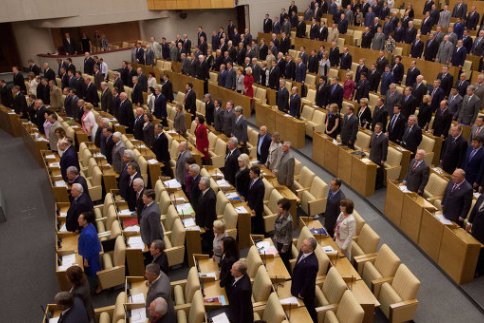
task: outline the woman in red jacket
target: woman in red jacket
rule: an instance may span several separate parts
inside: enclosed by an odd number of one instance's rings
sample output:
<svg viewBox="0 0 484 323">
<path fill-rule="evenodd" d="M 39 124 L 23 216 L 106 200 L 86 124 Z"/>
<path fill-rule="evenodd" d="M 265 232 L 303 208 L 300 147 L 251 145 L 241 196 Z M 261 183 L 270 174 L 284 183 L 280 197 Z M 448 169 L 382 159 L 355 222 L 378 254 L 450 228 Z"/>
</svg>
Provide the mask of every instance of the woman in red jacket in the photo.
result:
<svg viewBox="0 0 484 323">
<path fill-rule="evenodd" d="M 209 164 L 209 159 L 210 161 L 208 146 L 209 148 L 208 134 L 208 130 L 204 123 L 205 123 L 205 118 L 202 116 L 197 116 L 195 119 L 197 126 L 195 130 L 196 143 L 196 147 L 203 155 L 203 164 Z"/>
<path fill-rule="evenodd" d="M 248 67 L 245 69 L 246 73 L 244 80 L 244 91 L 245 95 L 251 98 L 253 98 L 254 94 L 253 84 L 254 82 L 254 78 L 252 74 L 252 68 L 250 67 Z"/>
</svg>

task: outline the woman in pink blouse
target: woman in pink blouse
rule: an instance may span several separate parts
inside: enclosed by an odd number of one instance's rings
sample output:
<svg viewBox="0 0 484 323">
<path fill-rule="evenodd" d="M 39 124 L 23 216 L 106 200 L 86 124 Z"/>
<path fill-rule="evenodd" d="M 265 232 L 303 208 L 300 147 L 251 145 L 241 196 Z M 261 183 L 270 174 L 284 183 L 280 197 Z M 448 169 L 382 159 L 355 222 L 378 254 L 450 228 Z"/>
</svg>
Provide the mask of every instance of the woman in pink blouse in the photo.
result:
<svg viewBox="0 0 484 323">
<path fill-rule="evenodd" d="M 346 79 L 343 86 L 344 91 L 343 96 L 344 99 L 348 100 L 352 100 L 353 95 L 356 85 L 354 81 L 352 79 L 352 72 L 348 72 L 347 74 L 346 72 Z"/>
</svg>

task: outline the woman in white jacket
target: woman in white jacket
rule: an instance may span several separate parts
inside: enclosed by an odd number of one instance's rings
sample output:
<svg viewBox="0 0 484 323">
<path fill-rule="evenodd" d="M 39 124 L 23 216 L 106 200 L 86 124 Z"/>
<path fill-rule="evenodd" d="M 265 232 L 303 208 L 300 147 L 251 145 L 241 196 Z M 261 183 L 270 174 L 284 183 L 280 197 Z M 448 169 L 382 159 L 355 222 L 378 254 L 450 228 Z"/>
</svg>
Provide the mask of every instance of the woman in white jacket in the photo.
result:
<svg viewBox="0 0 484 323">
<path fill-rule="evenodd" d="M 89 136 L 91 141 L 94 142 L 96 133 L 98 128 L 98 124 L 97 124 L 95 116 L 92 110 L 93 108 L 94 107 L 90 104 L 85 104 L 84 107 L 84 113 L 81 119 L 83 131 Z"/>
<path fill-rule="evenodd" d="M 352 240 L 355 235 L 356 231 L 356 221 L 354 215 L 352 214 L 354 209 L 354 204 L 352 200 L 348 199 L 344 199 L 340 201 L 340 210 L 341 212 L 336 222 L 335 235 L 335 241 L 338 246 L 348 259 L 351 259 L 351 254 Z"/>
</svg>

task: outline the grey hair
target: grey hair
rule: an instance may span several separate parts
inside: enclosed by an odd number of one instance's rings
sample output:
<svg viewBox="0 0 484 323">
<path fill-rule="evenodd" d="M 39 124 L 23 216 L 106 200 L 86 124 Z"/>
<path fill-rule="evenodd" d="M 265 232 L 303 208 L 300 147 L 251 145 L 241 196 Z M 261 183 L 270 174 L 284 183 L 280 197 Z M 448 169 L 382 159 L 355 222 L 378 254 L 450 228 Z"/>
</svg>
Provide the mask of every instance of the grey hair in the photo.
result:
<svg viewBox="0 0 484 323">
<path fill-rule="evenodd" d="M 238 112 L 243 113 L 243 108 L 240 106 L 236 106 L 234 109 L 235 112 Z"/>
<path fill-rule="evenodd" d="M 83 193 L 84 191 L 84 190 L 81 184 L 77 183 L 73 183 L 75 184 L 72 184 L 72 188 L 75 188 L 78 192 Z"/>
<path fill-rule="evenodd" d="M 238 139 L 236 137 L 232 137 L 228 139 L 228 142 L 230 142 L 236 146 L 238 145 Z"/>
<path fill-rule="evenodd" d="M 144 180 L 141 178 L 136 178 L 133 180 L 133 184 L 136 184 L 141 186 L 144 187 Z"/>
<path fill-rule="evenodd" d="M 168 309 L 168 305 L 166 301 L 163 297 L 158 297 L 152 301 L 152 304 L 154 304 L 154 311 L 161 317 L 162 317 L 167 314 Z"/>
<path fill-rule="evenodd" d="M 117 131 L 118 132 L 114 132 L 113 135 L 113 137 L 117 137 L 115 138 L 120 139 L 122 138 L 122 134 L 121 133 Z"/>
<path fill-rule="evenodd" d="M 201 183 L 203 183 L 207 188 L 210 187 L 210 178 L 205 176 L 203 177 L 201 177 L 200 182 Z"/>
<path fill-rule="evenodd" d="M 318 244 L 316 239 L 312 237 L 308 237 L 310 238 L 307 238 L 307 240 L 309 243 L 313 251 L 316 249 L 317 245 Z"/>
<path fill-rule="evenodd" d="M 134 151 L 129 149 L 127 149 L 124 151 L 124 155 L 128 157 L 130 160 L 134 160 L 135 156 Z"/>
<path fill-rule="evenodd" d="M 197 164 L 193 164 L 189 165 L 190 172 L 191 171 L 195 173 L 198 174 L 200 173 L 200 166 Z"/>
<path fill-rule="evenodd" d="M 73 166 L 69 166 L 66 171 L 67 173 L 71 173 L 75 175 L 78 175 L 79 173 L 79 171 L 77 167 Z"/>
</svg>

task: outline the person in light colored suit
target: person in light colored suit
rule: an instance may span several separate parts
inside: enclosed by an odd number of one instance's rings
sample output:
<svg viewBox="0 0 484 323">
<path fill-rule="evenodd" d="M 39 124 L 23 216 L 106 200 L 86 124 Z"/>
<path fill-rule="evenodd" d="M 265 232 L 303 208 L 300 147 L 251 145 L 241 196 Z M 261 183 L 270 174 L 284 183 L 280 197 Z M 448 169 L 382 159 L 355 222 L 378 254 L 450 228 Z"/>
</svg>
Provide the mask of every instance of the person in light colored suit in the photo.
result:
<svg viewBox="0 0 484 323">
<path fill-rule="evenodd" d="M 289 151 L 291 143 L 287 141 L 285 141 L 280 148 L 280 151 L 277 156 L 278 159 L 276 163 L 277 165 L 277 169 L 273 169 L 273 171 L 276 175 L 279 184 L 284 185 L 290 188 L 293 186 L 294 180 L 294 176 L 295 160 L 291 152 Z"/>
<path fill-rule="evenodd" d="M 146 310 L 148 318 L 149 316 L 149 308 L 151 304 L 156 298 L 161 297 L 166 301 L 168 308 L 168 312 L 173 312 L 174 310 L 171 292 L 170 280 L 166 274 L 162 272 L 158 264 L 153 263 L 147 265 L 145 271 L 145 276 L 148 282 L 148 288 L 146 296 Z M 161 320 L 161 322 L 165 322 L 165 320 Z"/>
<path fill-rule="evenodd" d="M 187 146 L 187 141 L 183 141 L 179 143 L 178 150 L 179 154 L 177 160 L 176 159 L 175 172 L 175 177 L 178 182 L 183 186 L 185 185 L 185 180 L 186 176 L 185 171 L 185 165 L 187 160 L 193 156 Z"/>
<path fill-rule="evenodd" d="M 146 245 L 150 246 L 153 241 L 158 239 L 163 240 L 164 238 L 163 228 L 160 221 L 160 217 L 161 213 L 158 205 L 155 200 L 155 194 L 154 190 L 150 189 L 144 190 L 142 200 L 143 198 L 144 207 L 141 214 L 140 227 L 140 232 L 142 240 Z"/>
<path fill-rule="evenodd" d="M 351 259 L 352 240 L 356 233 L 356 221 L 354 215 L 353 216 L 354 205 L 353 201 L 349 199 L 344 199 L 340 201 L 340 210 L 341 212 L 337 219 L 336 223 L 335 232 L 335 241 L 338 246 L 348 259 L 352 260 Z"/>
<path fill-rule="evenodd" d="M 61 110 L 63 106 L 62 97 L 62 90 L 56 84 L 54 80 L 50 80 L 49 82 L 50 92 L 50 108 L 56 111 L 57 111 Z"/>
<path fill-rule="evenodd" d="M 451 13 L 448 9 L 448 5 L 445 5 L 443 10 L 440 12 L 440 16 L 438 22 L 438 26 L 439 26 L 443 29 L 447 29 L 450 24 L 451 17 Z"/>
<path fill-rule="evenodd" d="M 480 109 L 481 101 L 474 92 L 476 88 L 472 85 L 467 87 L 467 94 L 464 96 L 458 118 L 458 122 L 465 125 L 472 125 L 476 119 Z"/>
<path fill-rule="evenodd" d="M 178 133 L 182 135 L 185 135 L 186 131 L 186 125 L 184 109 L 182 105 L 177 103 L 176 108 L 176 112 L 173 123 L 173 127 L 176 131 Z"/>
<path fill-rule="evenodd" d="M 455 47 L 449 40 L 449 35 L 445 35 L 443 40 L 441 43 L 437 52 L 436 58 L 436 62 L 443 64 L 449 64 L 451 61 L 452 56 L 454 51 L 454 47 Z"/>
<path fill-rule="evenodd" d="M 384 49 L 385 39 L 385 34 L 382 33 L 382 31 L 381 27 L 379 27 L 377 28 L 377 32 L 374 36 L 371 43 L 371 49 L 376 50 L 382 50 Z"/>
<path fill-rule="evenodd" d="M 334 41 L 337 42 L 339 37 L 339 32 L 336 24 L 333 23 L 332 28 L 329 30 L 328 35 L 327 42 L 331 43 L 332 42 Z"/>
<path fill-rule="evenodd" d="M 49 131 L 49 135 L 48 137 L 49 141 L 50 149 L 56 151 L 57 149 L 58 136 L 56 134 L 56 130 L 60 128 L 63 128 L 61 124 L 58 120 L 58 115 L 54 112 L 48 111 L 47 114 L 47 120 L 52 124 Z"/>
<path fill-rule="evenodd" d="M 112 135 L 112 139 L 114 143 L 114 146 L 112 150 L 112 165 L 114 169 L 117 173 L 121 173 L 121 172 L 123 168 L 123 158 L 124 152 L 126 148 L 121 138 L 122 138 L 122 134 L 120 132 L 116 132 Z"/>
</svg>

